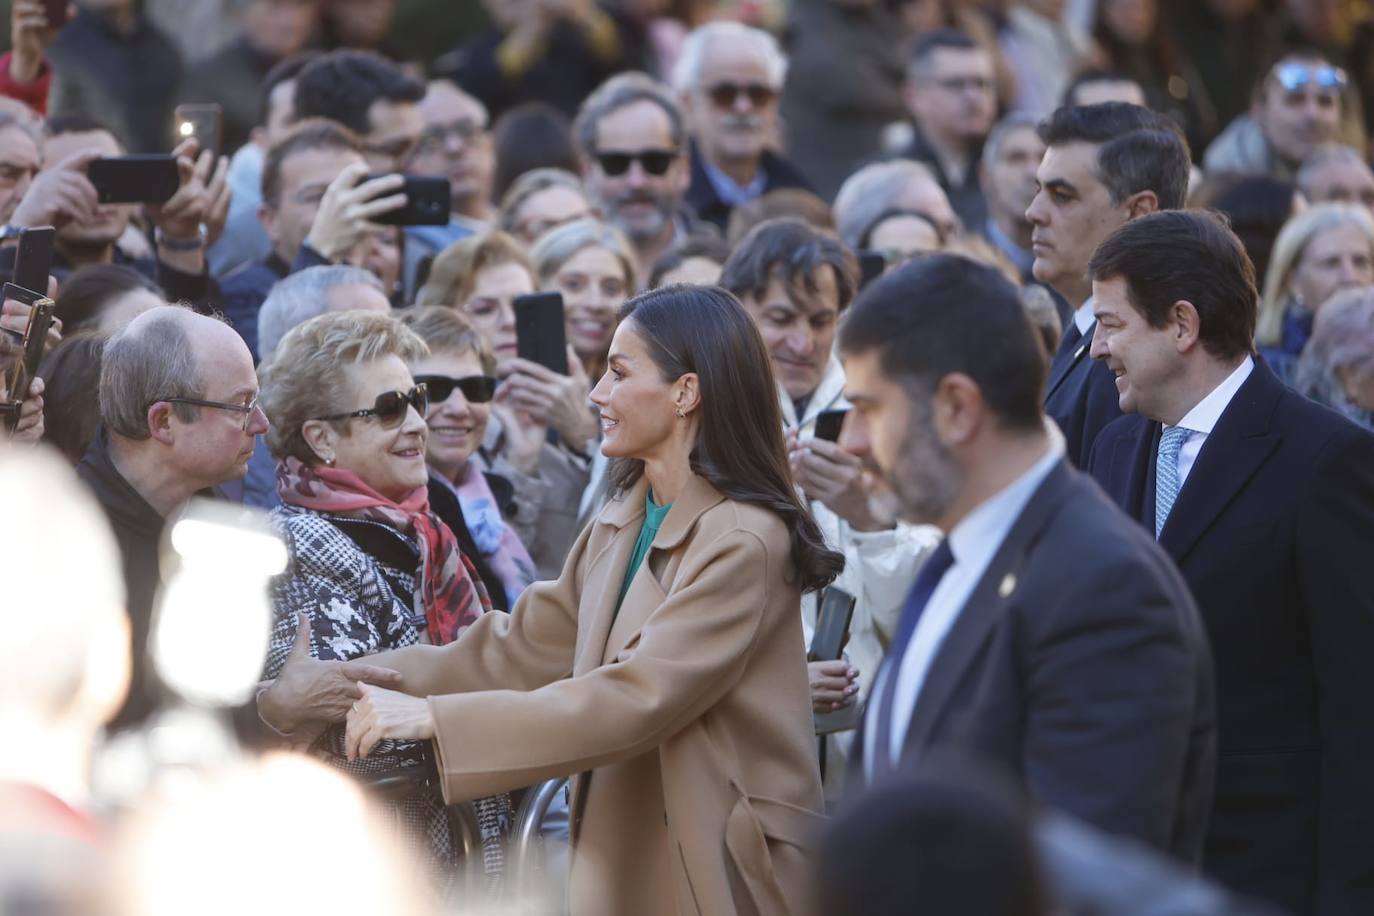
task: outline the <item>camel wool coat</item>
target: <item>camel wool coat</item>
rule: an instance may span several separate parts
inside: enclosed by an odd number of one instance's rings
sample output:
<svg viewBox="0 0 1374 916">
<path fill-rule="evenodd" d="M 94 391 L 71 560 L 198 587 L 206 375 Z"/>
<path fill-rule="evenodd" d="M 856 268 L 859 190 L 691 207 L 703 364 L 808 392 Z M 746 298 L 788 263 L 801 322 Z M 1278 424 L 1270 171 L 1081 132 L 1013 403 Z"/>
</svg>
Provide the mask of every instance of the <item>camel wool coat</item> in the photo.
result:
<svg viewBox="0 0 1374 916">
<path fill-rule="evenodd" d="M 796 584 L 792 580 L 789 532 L 780 517 L 760 507 L 727 499 L 702 478 L 693 476 L 673 504 L 616 615 L 616 603 L 644 514 L 647 485 L 643 480 L 607 505 L 578 538 L 559 579 L 527 588 L 511 614 L 488 613 L 448 647 L 416 646 L 372 657 L 375 662 L 401 671 L 406 693 L 427 697 L 436 723 L 435 745 L 445 798 L 452 803 L 576 774 L 571 808 L 573 848 L 569 895 L 572 916 L 599 914 L 783 914 L 803 911 L 808 888 L 806 848 L 819 824 L 822 799 Z"/>
</svg>

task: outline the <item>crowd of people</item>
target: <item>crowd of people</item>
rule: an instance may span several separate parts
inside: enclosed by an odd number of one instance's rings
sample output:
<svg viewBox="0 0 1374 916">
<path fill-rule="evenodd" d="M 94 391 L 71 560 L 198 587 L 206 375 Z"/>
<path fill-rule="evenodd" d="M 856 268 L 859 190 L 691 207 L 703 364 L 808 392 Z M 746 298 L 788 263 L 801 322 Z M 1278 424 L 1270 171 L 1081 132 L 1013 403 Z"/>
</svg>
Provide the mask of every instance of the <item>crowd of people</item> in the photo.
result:
<svg viewBox="0 0 1374 916">
<path fill-rule="evenodd" d="M 0 912 L 443 912 L 957 914 L 1366 914 L 1374 911 L 1374 592 L 1358 572 L 1374 533 L 1374 11 L 1334 0 L 487 0 L 461 43 L 436 59 L 383 0 L 11 0 L 10 51 L 0 58 L 0 275 L 11 280 L 25 230 L 56 227 L 48 288 L 3 299 L 0 496 L 9 513 L 0 671 Z M 167 740 L 204 701 L 172 673 L 169 628 L 194 572 L 238 595 L 257 567 L 246 546 L 201 567 L 187 523 L 208 500 L 284 549 L 261 583 L 268 620 L 256 645 L 251 608 L 227 606 L 180 650 L 211 669 L 241 650 L 254 676 L 208 718 L 231 758 L 187 764 Z M 161 203 L 110 203 L 89 170 L 111 156 L 172 153 L 178 181 Z M 395 225 L 415 176 L 448 184 L 447 222 Z M 35 378 L 7 391 L 42 294 L 56 315 Z M 535 358 L 530 304 L 557 294 L 563 322 L 553 358 Z M 219 106 L 219 131 L 177 134 L 177 105 Z M 120 795 L 100 773 L 129 774 L 130 747 L 144 763 L 140 791 Z M 479 13 L 430 2 L 418 21 L 447 25 Z"/>
</svg>

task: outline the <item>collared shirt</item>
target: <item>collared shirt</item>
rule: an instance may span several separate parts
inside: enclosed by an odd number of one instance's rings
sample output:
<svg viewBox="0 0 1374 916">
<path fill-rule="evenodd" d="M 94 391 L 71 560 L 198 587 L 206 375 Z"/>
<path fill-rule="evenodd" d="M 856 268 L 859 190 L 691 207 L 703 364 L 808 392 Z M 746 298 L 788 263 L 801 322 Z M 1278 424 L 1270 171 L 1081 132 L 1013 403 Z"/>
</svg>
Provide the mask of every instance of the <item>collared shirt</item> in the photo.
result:
<svg viewBox="0 0 1374 916">
<path fill-rule="evenodd" d="M 968 513 L 949 533 L 948 538 L 954 561 L 933 592 L 917 624 L 906 652 L 897 667 L 897 681 L 891 713 L 894 717 L 889 753 L 894 761 L 898 758 L 920 691 L 944 639 L 952 628 L 988 566 L 1036 490 L 1064 455 L 1063 437 L 1050 436 L 1046 454 L 1015 481 Z M 866 731 L 865 758 L 872 767 L 878 730 L 876 721 L 868 721 Z M 882 682 L 891 675 L 891 668 L 884 668 L 873 688 L 873 696 L 882 696 Z M 876 704 L 869 706 L 869 716 L 877 716 L 878 710 Z"/>
<path fill-rule="evenodd" d="M 703 156 L 701 162 L 705 174 L 720 201 L 731 207 L 737 207 L 747 203 L 762 195 L 767 185 L 767 176 L 761 163 L 756 171 L 754 179 L 746 186 L 741 186 L 731 177 L 717 168 Z"/>
<path fill-rule="evenodd" d="M 1181 447 L 1178 458 L 1178 481 L 1181 489 L 1203 445 L 1234 396 L 1253 370 L 1254 361 L 1248 355 L 1233 372 L 1185 415 L 1177 425 L 1192 433 Z"/>
<path fill-rule="evenodd" d="M 1093 312 L 1094 299 L 1091 295 L 1073 314 L 1073 320 L 1080 333 L 1086 338 L 1096 322 Z"/>
</svg>

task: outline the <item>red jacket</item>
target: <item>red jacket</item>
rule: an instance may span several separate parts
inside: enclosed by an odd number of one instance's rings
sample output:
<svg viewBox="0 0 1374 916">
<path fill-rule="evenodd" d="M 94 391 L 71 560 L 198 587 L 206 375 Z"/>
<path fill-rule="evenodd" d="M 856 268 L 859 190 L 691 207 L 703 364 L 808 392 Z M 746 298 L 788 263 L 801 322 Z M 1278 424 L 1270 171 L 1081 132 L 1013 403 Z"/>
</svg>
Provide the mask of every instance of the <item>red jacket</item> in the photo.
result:
<svg viewBox="0 0 1374 916">
<path fill-rule="evenodd" d="M 13 52 L 5 52 L 0 58 L 0 94 L 23 102 L 39 114 L 46 115 L 48 98 L 52 80 L 52 69 L 45 60 L 37 76 L 32 82 L 23 83 L 15 81 L 10 75 L 10 64 Z"/>
</svg>

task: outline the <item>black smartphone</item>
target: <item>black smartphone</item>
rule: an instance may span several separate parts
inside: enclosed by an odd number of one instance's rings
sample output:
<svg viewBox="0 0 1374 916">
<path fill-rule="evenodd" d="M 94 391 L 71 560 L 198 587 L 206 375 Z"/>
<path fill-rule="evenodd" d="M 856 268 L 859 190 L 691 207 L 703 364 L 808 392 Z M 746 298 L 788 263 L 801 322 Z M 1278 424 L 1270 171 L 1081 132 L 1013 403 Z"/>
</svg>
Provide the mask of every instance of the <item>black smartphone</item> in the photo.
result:
<svg viewBox="0 0 1374 916">
<path fill-rule="evenodd" d="M 172 198 L 181 184 L 175 157 L 169 154 L 141 154 L 97 159 L 89 164 L 87 174 L 98 195 L 99 202 L 103 204 L 142 203 L 161 204 Z"/>
<path fill-rule="evenodd" d="M 861 290 L 884 273 L 887 265 L 886 259 L 882 252 L 866 249 L 856 250 L 860 271 L 859 289 Z"/>
<path fill-rule="evenodd" d="M 832 409 L 824 411 L 817 415 L 814 428 L 814 437 L 833 443 L 838 442 L 846 415 L 849 411 L 845 409 Z"/>
<path fill-rule="evenodd" d="M 808 655 L 808 661 L 826 661 L 840 659 L 847 640 L 856 600 L 854 596 L 843 590 L 832 586 L 826 589 L 823 595 L 815 629 Z M 859 720 L 859 704 L 856 697 L 847 707 L 830 712 L 813 714 L 816 735 L 823 735 L 855 728 Z"/>
<path fill-rule="evenodd" d="M 44 9 L 48 27 L 52 29 L 59 29 L 67 23 L 70 0 L 44 0 Z"/>
<path fill-rule="evenodd" d="M 20 234 L 16 252 L 15 263 L 12 280 L 15 286 L 28 290 L 42 290 L 46 291 L 51 270 L 55 233 L 55 229 L 49 226 L 22 229 Z"/>
<path fill-rule="evenodd" d="M 413 226 L 426 225 L 442 226 L 450 223 L 451 189 L 448 179 L 436 177 L 405 175 L 403 185 L 399 193 L 405 193 L 406 201 L 404 206 L 372 218 L 374 222 L 385 225 Z M 370 174 L 361 179 L 360 183 L 385 176 L 381 174 Z M 399 192 L 390 191 L 380 196 L 389 196 Z"/>
<path fill-rule="evenodd" d="M 569 375 L 563 298 L 560 292 L 541 292 L 514 297 L 513 304 L 516 323 L 517 353 L 519 357 L 539 364 L 561 375 Z"/>
<path fill-rule="evenodd" d="M 200 152 L 210 150 L 217 159 L 222 153 L 223 107 L 216 103 L 179 104 L 174 111 L 174 124 L 175 136 L 173 145 L 189 138 L 196 139 Z"/>
<path fill-rule="evenodd" d="M 35 377 L 45 349 L 48 331 L 53 319 L 54 301 L 45 295 L 7 282 L 3 287 L 2 298 L 20 301 L 31 306 L 30 315 L 21 345 L 22 353 L 5 375 L 5 385 L 8 402 L 4 406 L 4 422 L 7 429 L 13 429 L 17 424 L 21 405 L 26 396 L 30 382 Z"/>
</svg>

